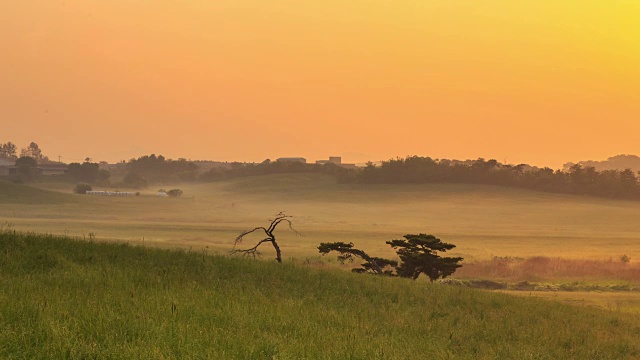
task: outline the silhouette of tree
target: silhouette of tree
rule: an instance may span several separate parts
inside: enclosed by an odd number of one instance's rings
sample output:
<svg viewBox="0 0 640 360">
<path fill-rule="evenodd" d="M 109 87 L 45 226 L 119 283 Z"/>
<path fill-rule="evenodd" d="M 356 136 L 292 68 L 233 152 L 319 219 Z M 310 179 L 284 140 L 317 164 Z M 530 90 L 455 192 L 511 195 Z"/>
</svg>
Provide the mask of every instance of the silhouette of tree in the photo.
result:
<svg viewBox="0 0 640 360">
<path fill-rule="evenodd" d="M 31 157 L 24 157 L 24 156 L 17 159 L 15 163 L 16 166 L 17 176 L 16 180 L 18 180 L 21 182 L 26 180 L 27 181 L 34 179 L 39 173 L 36 160 Z"/>
<path fill-rule="evenodd" d="M 22 149 L 21 152 L 21 157 L 30 157 L 36 160 L 37 161 L 48 161 L 48 157 L 42 155 L 42 150 L 40 149 L 38 144 L 34 142 L 31 142 L 28 147 Z"/>
<path fill-rule="evenodd" d="M 366 262 L 361 264 L 362 268 L 355 268 L 351 271 L 359 273 L 369 273 L 381 275 L 393 276 L 393 270 L 388 267 L 394 268 L 398 265 L 397 261 L 376 257 L 372 257 L 363 251 L 355 248 L 353 243 L 335 242 L 333 243 L 322 243 L 318 246 L 319 252 L 325 255 L 332 251 L 335 251 L 339 253 L 338 259 L 342 262 L 347 261 L 353 262 L 355 256 L 362 259 Z"/>
<path fill-rule="evenodd" d="M 279 212 L 271 222 L 268 227 L 257 227 L 251 230 L 244 232 L 237 236 L 234 242 L 234 249 L 229 253 L 234 254 L 241 254 L 246 255 L 257 256 L 261 253 L 257 249 L 264 243 L 270 242 L 276 251 L 276 259 L 280 264 L 282 261 L 281 250 L 276 240 L 274 232 L 280 223 L 284 222 L 288 224 L 290 230 L 299 235 L 301 235 L 293 228 L 291 220 L 292 216 L 287 215 L 283 212 Z M 261 240 L 253 247 L 246 249 L 235 249 L 235 247 L 241 244 L 246 236 L 256 232 L 263 232 L 267 237 Z"/>
<path fill-rule="evenodd" d="M 6 142 L 8 143 L 2 144 L 0 146 L 0 158 L 2 158 L 10 160 L 16 160 L 17 158 L 17 146 L 11 142 Z"/>
<path fill-rule="evenodd" d="M 449 251 L 457 246 L 444 242 L 432 235 L 422 234 L 415 235 L 409 234 L 404 236 L 404 239 L 387 241 L 387 243 L 395 249 L 401 260 L 401 264 L 396 267 L 397 276 L 417 279 L 421 273 L 427 275 L 432 282 L 437 279 L 446 277 L 454 273 L 457 268 L 462 266 L 458 263 L 464 259 L 460 257 L 441 257 L 439 253 Z"/>
</svg>

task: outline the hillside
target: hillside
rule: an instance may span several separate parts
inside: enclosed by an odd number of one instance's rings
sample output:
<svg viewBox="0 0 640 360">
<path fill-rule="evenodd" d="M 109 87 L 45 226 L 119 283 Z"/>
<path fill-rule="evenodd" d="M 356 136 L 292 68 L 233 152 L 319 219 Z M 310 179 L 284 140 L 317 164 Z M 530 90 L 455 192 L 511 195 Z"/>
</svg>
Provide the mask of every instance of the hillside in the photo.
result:
<svg viewBox="0 0 640 360">
<path fill-rule="evenodd" d="M 298 266 L 251 260 L 211 256 L 203 252 L 171 251 L 116 244 L 76 241 L 59 237 L 5 233 L 0 233 L 0 339 L 0 358 L 108 358 L 112 359 L 151 358 L 382 358 L 386 359 L 431 358 L 491 359 L 500 358 L 535 359 L 544 358 L 567 359 L 630 359 L 640 357 L 640 318 L 628 315 L 442 285 L 332 271 L 307 269 Z"/>
<path fill-rule="evenodd" d="M 70 194 L 63 194 L 59 192 L 42 189 L 33 186 L 9 183 L 9 182 L 0 181 L 0 204 L 57 204 L 74 202 L 74 197 Z"/>
</svg>

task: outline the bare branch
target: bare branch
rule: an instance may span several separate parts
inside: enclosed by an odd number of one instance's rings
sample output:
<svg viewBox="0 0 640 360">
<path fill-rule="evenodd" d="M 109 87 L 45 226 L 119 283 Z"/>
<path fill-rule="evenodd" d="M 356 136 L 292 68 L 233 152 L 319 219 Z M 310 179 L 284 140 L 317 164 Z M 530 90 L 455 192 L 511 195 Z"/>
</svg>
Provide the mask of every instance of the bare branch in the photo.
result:
<svg viewBox="0 0 640 360">
<path fill-rule="evenodd" d="M 268 230 L 268 232 L 270 232 L 274 231 L 278 224 L 284 220 L 288 221 L 290 225 L 292 223 L 287 219 L 293 217 L 288 215 L 287 216 L 284 212 L 280 212 L 274 219 L 270 220 L 271 224 Z"/>
<path fill-rule="evenodd" d="M 294 229 L 292 223 L 288 218 L 291 216 L 287 216 L 287 218 L 281 218 L 274 220 L 270 227 L 270 232 L 274 231 L 277 226 L 282 222 L 286 222 L 288 225 L 289 229 L 299 236 L 302 236 L 302 234 L 298 232 L 295 228 Z"/>
<path fill-rule="evenodd" d="M 259 253 L 258 248 L 263 243 L 272 241 L 271 238 L 266 238 L 257 243 L 254 247 L 247 249 L 234 249 L 230 251 L 230 254 L 236 254 L 251 255 L 254 257 L 260 255 L 260 251 Z"/>
<path fill-rule="evenodd" d="M 287 215 L 283 212 L 281 212 L 276 215 L 274 219 L 270 220 L 271 222 L 268 228 L 262 227 L 257 227 L 251 230 L 244 232 L 237 236 L 234 242 L 234 249 L 229 253 L 234 254 L 241 253 L 245 255 L 253 255 L 254 257 L 259 254 L 257 248 L 262 244 L 266 242 L 271 242 L 276 252 L 276 259 L 278 262 L 282 262 L 281 251 L 279 246 L 276 241 L 276 237 L 273 233 L 279 224 L 284 221 L 289 225 L 289 229 L 301 236 L 301 235 L 298 231 L 294 229 L 290 219 L 292 216 Z M 235 249 L 236 246 L 242 243 L 244 237 L 261 229 L 268 237 L 258 242 L 254 247 L 247 249 Z"/>
<path fill-rule="evenodd" d="M 257 227 L 251 230 L 247 231 L 246 231 L 237 236 L 234 242 L 234 246 L 241 243 L 244 237 L 245 236 L 258 230 L 262 230 L 268 235 L 266 236 L 270 236 L 269 232 L 263 227 Z"/>
<path fill-rule="evenodd" d="M 293 226 L 291 221 L 287 220 L 287 221 L 289 225 L 289 229 L 295 233 L 295 234 L 299 236 L 303 236 L 303 234 L 302 234 L 296 230 Z"/>
</svg>

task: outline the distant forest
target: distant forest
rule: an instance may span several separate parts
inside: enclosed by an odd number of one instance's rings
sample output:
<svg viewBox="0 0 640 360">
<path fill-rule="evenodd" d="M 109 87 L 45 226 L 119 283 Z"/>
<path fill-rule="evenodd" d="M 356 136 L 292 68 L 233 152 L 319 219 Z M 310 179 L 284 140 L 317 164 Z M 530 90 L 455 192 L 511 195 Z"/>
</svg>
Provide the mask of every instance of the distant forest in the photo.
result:
<svg viewBox="0 0 640 360">
<path fill-rule="evenodd" d="M 339 183 L 381 184 L 461 183 L 516 187 L 539 191 L 570 194 L 588 195 L 624 199 L 640 200 L 640 187 L 639 178 L 632 169 L 597 171 L 594 166 L 571 165 L 567 170 L 554 170 L 547 167 L 543 168 L 533 167 L 525 164 L 515 165 L 503 164 L 495 160 L 487 160 L 481 159 L 464 161 L 441 159 L 433 159 L 429 157 L 411 156 L 404 158 L 392 159 L 378 164 L 368 163 L 366 167 L 358 169 L 346 169 L 334 164 L 313 164 L 273 162 L 266 161 L 260 164 L 236 164 L 227 169 L 220 168 L 201 174 L 200 180 L 212 181 L 245 176 L 281 173 L 322 173 L 335 175 Z"/>
<path fill-rule="evenodd" d="M 568 170 L 554 170 L 548 167 L 542 168 L 532 167 L 524 164 L 518 165 L 507 165 L 494 160 L 479 159 L 474 161 L 436 160 L 427 157 L 411 156 L 403 159 L 396 159 L 382 162 L 379 166 L 370 163 L 355 176 L 354 182 L 367 184 L 380 183 L 392 184 L 397 183 L 463 183 L 518 187 L 534 190 L 559 193 L 587 195 L 625 199 L 640 199 L 640 186 L 637 175 L 631 169 L 598 171 L 592 166 L 583 167 L 579 164 L 571 165 Z"/>
<path fill-rule="evenodd" d="M 515 165 L 503 164 L 495 160 L 482 159 L 461 161 L 417 156 L 411 156 L 383 161 L 379 164 L 369 163 L 363 168 L 346 168 L 333 163 L 319 164 L 309 164 L 293 161 L 271 161 L 267 159 L 261 163 L 230 163 L 194 162 L 183 159 L 174 160 L 152 154 L 115 165 L 92 163 L 89 158 L 83 163 L 68 164 L 65 176 L 73 180 L 115 187 L 143 188 L 151 184 L 165 184 L 180 181 L 216 181 L 248 176 L 284 173 L 318 173 L 334 175 L 339 183 L 372 184 L 398 184 L 461 183 L 516 187 L 540 191 L 559 193 L 585 195 L 634 200 L 640 200 L 640 174 L 634 169 L 640 169 L 640 157 L 629 155 L 619 155 L 602 162 L 589 161 L 565 164 L 564 170 L 534 167 L 525 164 Z M 39 174 L 34 169 L 37 163 L 49 161 L 35 142 L 22 150 L 20 159 L 16 153 L 17 147 L 11 143 L 0 144 L 0 159 L 15 161 L 17 167 L 14 182 L 31 181 Z M 120 181 L 111 180 L 112 173 L 117 177 Z"/>
</svg>

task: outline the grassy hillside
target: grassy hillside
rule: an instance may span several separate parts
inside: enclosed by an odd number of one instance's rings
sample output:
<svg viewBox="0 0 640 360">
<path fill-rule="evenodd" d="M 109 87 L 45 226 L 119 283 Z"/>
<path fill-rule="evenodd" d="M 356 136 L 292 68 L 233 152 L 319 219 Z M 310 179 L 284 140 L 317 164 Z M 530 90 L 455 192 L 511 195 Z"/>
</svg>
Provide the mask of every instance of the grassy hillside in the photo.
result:
<svg viewBox="0 0 640 360">
<path fill-rule="evenodd" d="M 59 359 L 102 358 L 116 359 L 147 358 L 266 358 L 289 359 L 312 358 L 352 359 L 369 358 L 392 359 L 422 358 L 437 359 L 459 358 L 464 359 L 628 359 L 640 357 L 640 318 L 616 313 L 442 285 L 354 274 L 339 271 L 307 269 L 292 265 L 210 256 L 203 252 L 171 251 L 116 244 L 75 241 L 58 237 L 2 232 L 0 241 L 0 358 Z"/>
<path fill-rule="evenodd" d="M 74 202 L 74 197 L 57 192 L 19 184 L 15 184 L 3 181 L 0 181 L 0 204 L 26 204 L 30 205 L 41 204 L 62 204 Z"/>
</svg>

